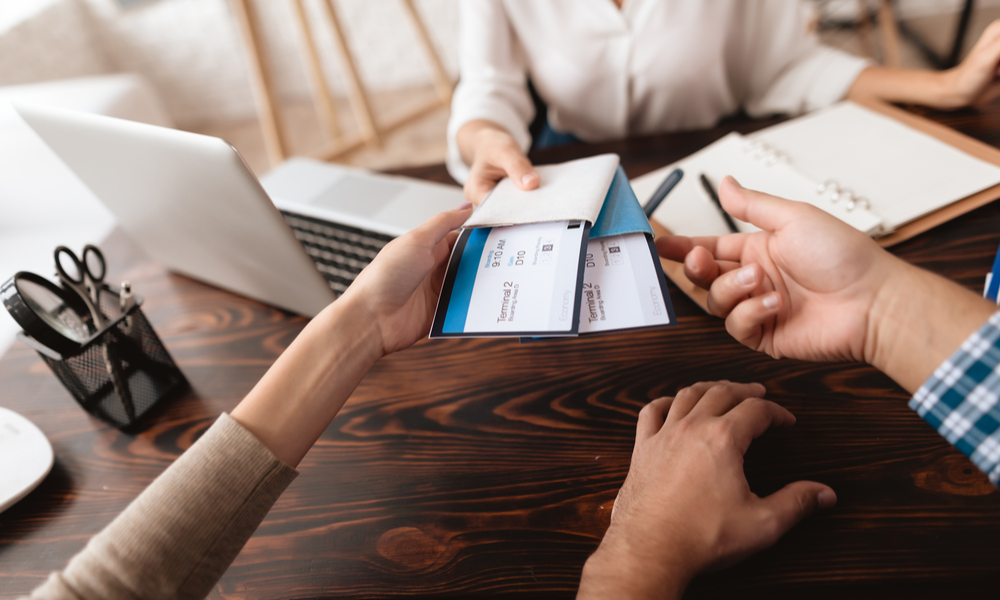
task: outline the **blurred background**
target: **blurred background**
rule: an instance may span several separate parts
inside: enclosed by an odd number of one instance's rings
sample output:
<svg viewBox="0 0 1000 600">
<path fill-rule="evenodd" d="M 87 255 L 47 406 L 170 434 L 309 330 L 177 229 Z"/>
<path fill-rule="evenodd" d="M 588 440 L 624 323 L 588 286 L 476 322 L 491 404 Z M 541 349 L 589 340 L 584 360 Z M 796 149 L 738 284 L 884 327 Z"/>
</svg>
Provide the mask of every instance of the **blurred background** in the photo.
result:
<svg viewBox="0 0 1000 600">
<path fill-rule="evenodd" d="M 20 270 L 51 271 L 51 250 L 61 243 L 77 249 L 87 242 L 99 242 L 114 225 L 112 217 L 14 113 L 11 103 L 49 104 L 137 120 L 223 137 L 237 148 L 259 176 L 289 155 L 308 155 L 374 170 L 443 162 L 449 91 L 458 76 L 458 0 L 0 0 L 0 281 Z M 890 65 L 941 68 L 963 55 L 990 21 L 1000 16 L 1000 0 L 812 0 L 815 27 L 827 43 Z M 0 352 L 7 346 L 17 326 L 4 316 L 0 320 Z"/>
</svg>

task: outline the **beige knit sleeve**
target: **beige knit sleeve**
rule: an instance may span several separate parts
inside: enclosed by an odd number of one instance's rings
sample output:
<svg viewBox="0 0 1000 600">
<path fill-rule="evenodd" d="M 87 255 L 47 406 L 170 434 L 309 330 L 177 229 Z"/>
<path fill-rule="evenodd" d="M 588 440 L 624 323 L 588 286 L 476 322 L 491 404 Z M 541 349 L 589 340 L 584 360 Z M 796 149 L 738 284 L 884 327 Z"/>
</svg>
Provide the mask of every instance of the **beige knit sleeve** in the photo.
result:
<svg viewBox="0 0 1000 600">
<path fill-rule="evenodd" d="M 82 552 L 73 557 L 63 572 L 54 574 L 31 594 L 32 599 L 67 599 L 204 598 L 235 558 L 276 500 L 298 473 L 280 461 L 255 437 L 225 413 L 201 438 L 157 479 L 110 524 L 90 541 Z"/>
</svg>

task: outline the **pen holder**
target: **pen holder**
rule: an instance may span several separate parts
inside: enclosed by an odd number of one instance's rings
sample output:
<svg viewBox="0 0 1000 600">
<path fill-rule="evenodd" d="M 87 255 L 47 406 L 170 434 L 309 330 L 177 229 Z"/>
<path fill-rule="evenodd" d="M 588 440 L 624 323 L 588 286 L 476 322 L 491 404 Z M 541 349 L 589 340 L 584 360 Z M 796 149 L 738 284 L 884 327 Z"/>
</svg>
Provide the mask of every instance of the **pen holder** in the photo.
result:
<svg viewBox="0 0 1000 600">
<path fill-rule="evenodd" d="M 22 332 L 17 337 L 35 350 L 76 400 L 88 413 L 118 428 L 124 428 L 132 425 L 157 404 L 188 384 L 141 310 L 141 297 L 125 314 L 120 310 L 120 294 L 104 285 L 101 294 L 100 310 L 107 318 L 108 324 L 94 334 L 73 354 L 62 355 Z M 58 316 L 61 321 L 78 331 L 87 332 L 89 327 L 74 311 L 65 310 Z M 119 382 L 113 381 L 111 361 L 121 366 L 116 376 Z M 124 387 L 124 400 L 118 392 L 118 386 Z M 132 410 L 126 407 L 130 400 Z"/>
</svg>

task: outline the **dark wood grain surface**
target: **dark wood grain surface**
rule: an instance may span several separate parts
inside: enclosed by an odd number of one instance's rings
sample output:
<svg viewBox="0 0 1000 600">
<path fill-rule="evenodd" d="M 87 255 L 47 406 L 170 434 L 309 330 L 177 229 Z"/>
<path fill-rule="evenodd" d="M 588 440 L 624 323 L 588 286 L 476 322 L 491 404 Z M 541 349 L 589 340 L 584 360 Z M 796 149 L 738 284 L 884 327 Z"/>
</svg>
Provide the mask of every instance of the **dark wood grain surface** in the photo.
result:
<svg viewBox="0 0 1000 600">
<path fill-rule="evenodd" d="M 838 507 L 801 524 L 772 548 L 731 569 L 698 577 L 688 592 L 690 598 L 768 597 L 773 598 L 923 598 L 995 596 L 1000 534 L 1000 496 L 980 472 L 906 407 L 908 395 L 885 376 L 866 366 L 776 361 L 748 350 L 728 338 L 721 321 L 708 317 L 671 285 L 680 325 L 672 329 L 525 345 L 505 340 L 424 341 L 377 364 L 300 467 L 300 473 L 211 595 L 218 598 L 437 597 L 573 597 L 584 561 L 598 545 L 629 462 L 637 413 L 646 402 L 700 380 L 725 379 L 764 382 L 770 396 L 799 417 L 794 429 L 768 434 L 753 445 L 745 461 L 752 489 L 764 495 L 800 477 L 826 482 L 838 492 Z M 112 280 L 128 278 L 146 299 L 144 310 L 193 386 L 190 391 L 155 412 L 139 432 L 122 433 L 85 415 L 31 350 L 17 343 L 0 362 L 0 403 L 30 418 L 47 434 L 57 452 L 54 470 L 38 489 L 0 516 L 0 597 L 25 594 L 78 551 L 208 427 L 220 412 L 231 410 L 305 324 L 306 320 L 164 271 L 118 230 L 104 244 Z M 994 203 L 894 248 L 896 254 L 979 292 L 1000 240 L 1000 206 Z M 735 121 L 710 130 L 556 149 L 534 155 L 537 162 L 554 162 L 605 151 L 619 152 L 629 175 L 636 176 L 688 154 L 735 128 L 745 131 L 770 123 Z M 929 115 L 989 143 L 1000 144 L 1000 108 Z M 406 170 L 409 175 L 448 181 L 442 166 Z"/>
</svg>

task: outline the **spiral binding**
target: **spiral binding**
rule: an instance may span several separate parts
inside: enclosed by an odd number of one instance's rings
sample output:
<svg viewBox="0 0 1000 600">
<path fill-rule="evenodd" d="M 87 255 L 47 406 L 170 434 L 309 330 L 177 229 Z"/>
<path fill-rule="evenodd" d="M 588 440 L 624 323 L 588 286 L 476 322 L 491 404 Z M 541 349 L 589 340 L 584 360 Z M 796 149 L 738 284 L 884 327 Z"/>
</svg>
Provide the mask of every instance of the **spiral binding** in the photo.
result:
<svg viewBox="0 0 1000 600">
<path fill-rule="evenodd" d="M 831 203 L 836 204 L 845 199 L 845 211 L 850 212 L 859 207 L 865 210 L 871 210 L 871 203 L 867 198 L 858 195 L 852 190 L 841 187 L 836 180 L 828 179 L 817 187 L 817 194 L 822 197 L 826 192 L 831 192 L 829 199 Z M 756 159 L 764 161 L 766 165 L 771 166 L 781 162 L 791 164 L 790 159 L 786 154 L 761 140 L 748 139 L 744 142 L 743 150 L 751 155 Z"/>
<path fill-rule="evenodd" d="M 774 165 L 780 162 L 789 163 L 790 161 L 789 157 L 781 151 L 760 140 L 747 139 L 744 143 L 743 148 L 744 151 L 751 154 L 755 159 L 762 160 L 769 166 Z"/>
<path fill-rule="evenodd" d="M 852 190 L 846 188 L 842 188 L 836 180 L 828 179 L 818 186 L 816 191 L 818 195 L 822 196 L 828 192 L 831 192 L 829 199 L 835 204 L 846 198 L 845 209 L 849 212 L 860 206 L 863 210 L 870 210 L 871 206 L 870 201 L 865 197 L 856 195 Z"/>
</svg>

